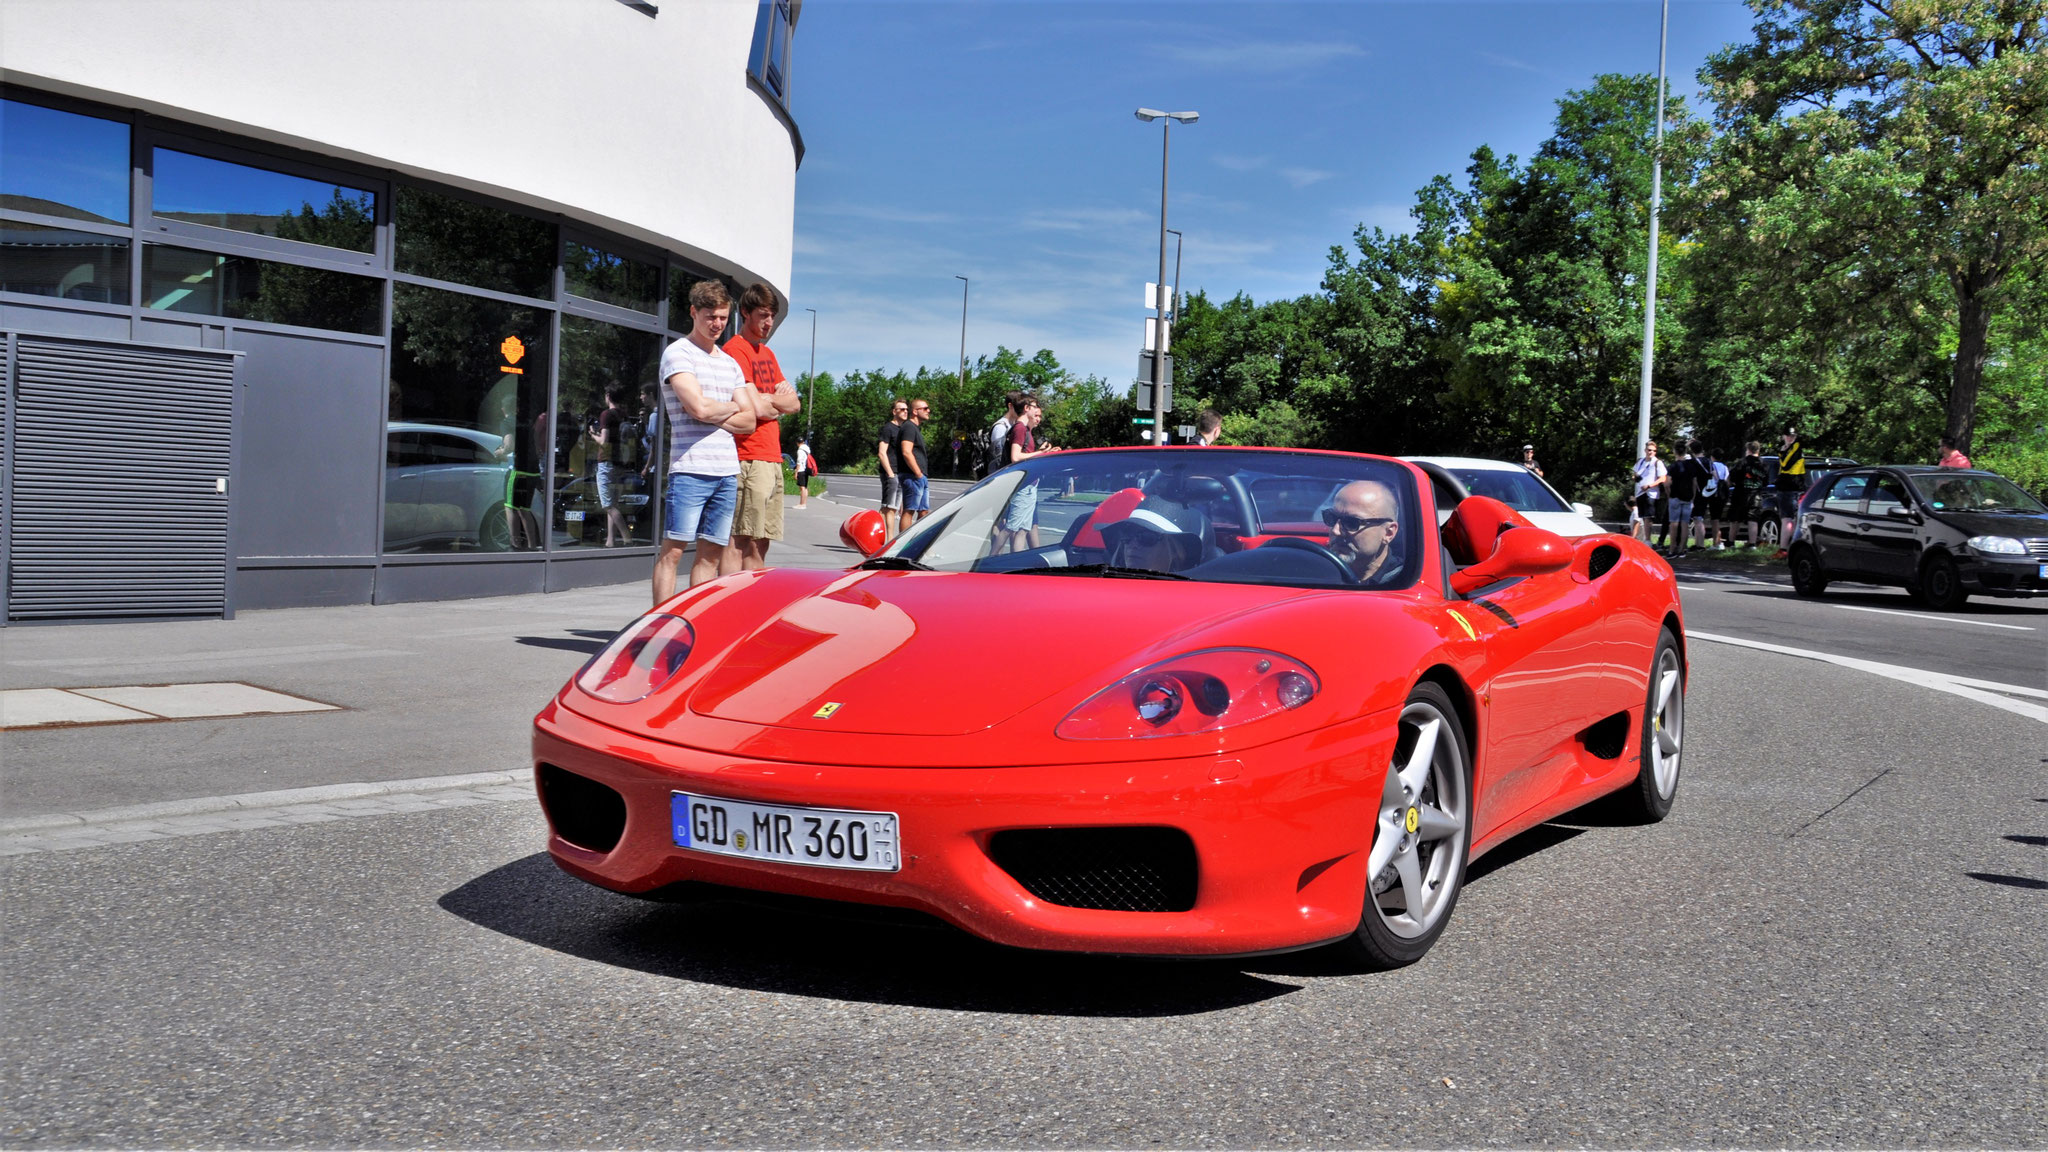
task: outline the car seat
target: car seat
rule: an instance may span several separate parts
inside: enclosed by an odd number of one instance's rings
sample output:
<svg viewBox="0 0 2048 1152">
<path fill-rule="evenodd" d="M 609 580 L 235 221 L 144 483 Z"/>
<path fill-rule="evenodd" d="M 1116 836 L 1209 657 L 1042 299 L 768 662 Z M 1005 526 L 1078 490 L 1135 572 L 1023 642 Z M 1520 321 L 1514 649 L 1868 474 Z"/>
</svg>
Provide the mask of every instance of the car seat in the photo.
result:
<svg viewBox="0 0 2048 1152">
<path fill-rule="evenodd" d="M 1129 487 L 1118 491 L 1105 498 L 1079 526 L 1067 544 L 1070 548 L 1104 550 L 1108 546 L 1102 535 L 1102 527 L 1125 519 L 1144 500 L 1144 492 L 1138 487 Z"/>
<path fill-rule="evenodd" d="M 1461 500 L 1440 530 L 1443 542 L 1454 566 L 1464 567 L 1481 562 L 1492 555 L 1501 534 L 1513 528 L 1534 526 L 1529 520 L 1503 502 L 1491 497 L 1475 495 Z"/>
</svg>

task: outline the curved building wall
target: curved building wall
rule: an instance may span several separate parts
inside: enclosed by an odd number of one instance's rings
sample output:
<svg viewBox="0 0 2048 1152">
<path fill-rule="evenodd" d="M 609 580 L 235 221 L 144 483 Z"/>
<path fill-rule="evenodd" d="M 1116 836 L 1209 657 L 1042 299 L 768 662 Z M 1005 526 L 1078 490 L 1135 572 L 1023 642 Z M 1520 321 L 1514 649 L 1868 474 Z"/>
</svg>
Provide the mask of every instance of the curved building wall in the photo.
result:
<svg viewBox="0 0 2048 1152">
<path fill-rule="evenodd" d="M 7 474 L 0 526 L 12 572 L 39 571 L 38 583 L 0 577 L 10 619 L 159 614 L 527 592 L 645 577 L 659 533 L 666 448 L 657 367 L 662 348 L 688 327 L 685 299 L 695 281 L 767 282 L 787 303 L 795 172 L 802 146 L 782 104 L 796 0 L 668 0 L 660 5 L 614 0 L 359 0 L 317 4 L 246 0 L 9 0 L 0 15 L 0 330 L 5 346 Z M 232 375 L 232 404 L 209 392 L 217 419 L 185 420 L 193 380 L 226 380 Z M 136 508 L 167 508 L 130 544 L 101 546 L 136 528 Z M 84 429 L 140 429 L 132 442 Z M 201 540 L 185 527 L 225 524 Z"/>
<path fill-rule="evenodd" d="M 751 0 L 667 0 L 654 17 L 614 0 L 339 0 L 312 4 L 271 0 L 8 0 L 0 20 L 0 66 L 16 84 L 133 107 L 185 122 L 424 177 L 566 215 L 699 260 L 733 279 L 766 281 L 788 297 L 796 158 L 789 131 L 746 75 L 759 6 Z"/>
</svg>

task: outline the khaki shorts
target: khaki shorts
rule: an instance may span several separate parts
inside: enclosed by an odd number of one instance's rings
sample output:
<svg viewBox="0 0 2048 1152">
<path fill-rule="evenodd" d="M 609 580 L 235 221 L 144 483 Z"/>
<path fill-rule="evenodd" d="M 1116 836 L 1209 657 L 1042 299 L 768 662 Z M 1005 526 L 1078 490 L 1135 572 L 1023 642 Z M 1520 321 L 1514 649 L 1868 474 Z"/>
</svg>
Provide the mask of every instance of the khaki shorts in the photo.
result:
<svg viewBox="0 0 2048 1152">
<path fill-rule="evenodd" d="M 749 461 L 740 461 L 739 487 L 736 513 L 732 531 L 734 535 L 773 540 L 782 540 L 784 532 L 784 488 L 783 465 L 778 461 Z"/>
</svg>

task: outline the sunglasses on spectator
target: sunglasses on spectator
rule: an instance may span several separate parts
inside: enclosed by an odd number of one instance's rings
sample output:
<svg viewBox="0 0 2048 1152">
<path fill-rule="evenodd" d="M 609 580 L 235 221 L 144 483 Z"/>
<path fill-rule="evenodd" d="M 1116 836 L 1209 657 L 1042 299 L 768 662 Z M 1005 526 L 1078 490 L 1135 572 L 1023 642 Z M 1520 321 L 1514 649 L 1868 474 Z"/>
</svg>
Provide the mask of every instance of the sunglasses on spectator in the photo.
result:
<svg viewBox="0 0 2048 1152">
<path fill-rule="evenodd" d="M 1390 517 L 1378 518 L 1364 518 L 1337 513 L 1333 510 L 1325 510 L 1322 515 L 1323 523 L 1344 535 L 1355 535 L 1369 528 L 1395 523 L 1395 518 Z"/>
</svg>

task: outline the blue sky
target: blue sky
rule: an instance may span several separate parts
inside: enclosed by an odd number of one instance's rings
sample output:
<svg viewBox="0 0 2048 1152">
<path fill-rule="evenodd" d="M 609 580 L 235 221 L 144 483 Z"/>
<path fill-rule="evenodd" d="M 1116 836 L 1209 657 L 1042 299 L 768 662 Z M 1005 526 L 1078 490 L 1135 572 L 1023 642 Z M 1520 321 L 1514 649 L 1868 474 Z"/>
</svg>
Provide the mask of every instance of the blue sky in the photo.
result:
<svg viewBox="0 0 2048 1152">
<path fill-rule="evenodd" d="M 954 366 L 960 350 L 961 281 L 970 277 L 966 352 L 1051 348 L 1067 368 L 1128 386 L 1143 336 L 1144 283 L 1157 277 L 1161 126 L 1135 120 L 1136 107 L 1200 111 L 1199 124 L 1173 128 L 1169 226 L 1185 233 L 1182 282 L 1217 299 L 1243 291 L 1262 301 L 1316 290 L 1332 244 L 1347 244 L 1358 224 L 1404 230 L 1416 190 L 1440 172 L 1458 178 L 1479 144 L 1526 158 L 1549 133 L 1557 99 L 1603 72 L 1656 72 L 1659 0 L 1441 0 L 1284 3 L 1010 0 L 812 0 L 803 10 L 793 53 L 791 106 L 808 149 L 798 175 L 791 318 L 774 343 L 786 365 L 801 372 L 810 355 L 810 308 L 817 309 L 817 367 L 823 371 Z M 1738 0 L 1672 0 L 1668 67 L 1674 95 L 1692 96 L 1698 67 L 1723 44 L 1749 40 L 1752 16 Z"/>
</svg>

